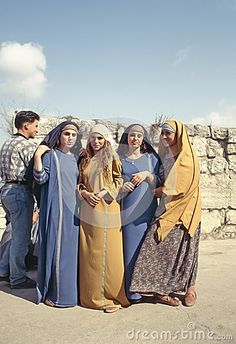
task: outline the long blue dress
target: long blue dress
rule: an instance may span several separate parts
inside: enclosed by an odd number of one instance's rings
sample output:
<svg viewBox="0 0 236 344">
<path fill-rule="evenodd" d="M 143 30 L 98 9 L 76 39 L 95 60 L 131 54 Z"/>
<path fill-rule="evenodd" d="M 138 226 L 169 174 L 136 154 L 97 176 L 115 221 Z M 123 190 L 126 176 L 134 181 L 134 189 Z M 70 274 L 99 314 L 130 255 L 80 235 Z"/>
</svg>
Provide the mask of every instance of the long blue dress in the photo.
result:
<svg viewBox="0 0 236 344">
<path fill-rule="evenodd" d="M 66 154 L 58 150 L 52 150 L 43 156 L 43 170 L 39 172 L 34 170 L 34 176 L 37 183 L 41 184 L 39 231 L 38 252 L 38 277 L 37 284 L 38 302 L 43 302 L 49 298 L 57 307 L 68 307 L 78 305 L 77 271 L 78 261 L 78 246 L 79 224 L 77 213 L 77 193 L 76 189 L 78 174 L 77 162 L 74 154 Z"/>
<path fill-rule="evenodd" d="M 123 238 L 124 259 L 125 269 L 125 285 L 127 298 L 132 301 L 138 300 L 141 296 L 136 293 L 131 293 L 129 290 L 130 285 L 135 262 L 147 231 L 148 226 L 153 218 L 157 205 L 157 201 L 156 197 L 153 197 L 152 190 L 147 181 L 144 181 L 131 192 L 124 193 L 121 202 L 121 214 Z M 134 160 L 123 156 L 121 157 L 124 182 L 130 181 L 132 178 L 132 174 L 147 170 L 156 175 L 156 187 L 159 183 L 159 177 L 158 173 L 159 169 L 159 160 L 153 153 L 146 153 Z"/>
</svg>

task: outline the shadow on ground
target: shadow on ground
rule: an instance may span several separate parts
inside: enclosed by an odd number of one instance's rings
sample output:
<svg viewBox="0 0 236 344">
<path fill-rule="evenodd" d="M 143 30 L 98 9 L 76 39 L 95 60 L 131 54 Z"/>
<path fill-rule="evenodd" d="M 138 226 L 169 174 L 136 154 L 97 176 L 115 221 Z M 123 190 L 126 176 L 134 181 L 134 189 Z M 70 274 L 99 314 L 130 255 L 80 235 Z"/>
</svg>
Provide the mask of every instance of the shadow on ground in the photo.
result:
<svg viewBox="0 0 236 344">
<path fill-rule="evenodd" d="M 8 282 L 2 282 L 4 281 L 0 282 L 0 291 L 14 296 L 25 300 L 34 303 L 36 303 L 37 298 L 36 294 L 36 290 L 35 288 L 31 289 L 11 289 Z M 37 272 L 35 271 L 29 271 L 28 274 L 29 277 L 35 280 L 36 280 Z"/>
</svg>

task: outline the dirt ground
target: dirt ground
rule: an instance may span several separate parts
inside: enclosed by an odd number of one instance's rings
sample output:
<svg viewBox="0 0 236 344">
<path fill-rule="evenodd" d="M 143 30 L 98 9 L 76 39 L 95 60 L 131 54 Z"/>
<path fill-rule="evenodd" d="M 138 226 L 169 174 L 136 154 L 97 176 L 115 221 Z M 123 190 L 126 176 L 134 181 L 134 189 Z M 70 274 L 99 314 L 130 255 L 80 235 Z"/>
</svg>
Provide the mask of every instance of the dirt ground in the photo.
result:
<svg viewBox="0 0 236 344">
<path fill-rule="evenodd" d="M 106 314 L 101 311 L 91 310 L 79 307 L 64 309 L 51 308 L 42 304 L 38 305 L 35 304 L 36 297 L 35 290 L 11 290 L 6 282 L 0 282 L 0 303 L 1 307 L 0 318 L 0 344 L 7 344 L 54 344 L 97 343 L 145 343 L 149 342 L 180 343 L 236 343 L 236 330 L 235 326 L 236 312 L 236 300 L 235 296 L 236 278 L 236 240 L 200 241 L 199 272 L 197 282 L 197 302 L 195 306 L 188 308 L 181 305 L 175 308 L 169 306 L 147 302 L 135 305 L 112 314 Z M 36 271 L 31 271 L 30 276 L 36 278 Z"/>
</svg>

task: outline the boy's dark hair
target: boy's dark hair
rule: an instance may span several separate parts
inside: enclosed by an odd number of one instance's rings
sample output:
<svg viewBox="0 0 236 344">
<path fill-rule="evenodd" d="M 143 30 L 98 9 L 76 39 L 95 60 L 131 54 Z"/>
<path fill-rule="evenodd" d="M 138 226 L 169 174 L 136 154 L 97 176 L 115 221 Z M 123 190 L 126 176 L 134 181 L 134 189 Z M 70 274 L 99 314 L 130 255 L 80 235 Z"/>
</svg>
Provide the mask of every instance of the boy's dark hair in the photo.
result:
<svg viewBox="0 0 236 344">
<path fill-rule="evenodd" d="M 17 129 L 21 129 L 22 128 L 24 123 L 28 122 L 32 123 L 36 120 L 40 121 L 40 116 L 36 113 L 32 111 L 20 111 L 16 114 L 15 119 L 15 123 L 14 121 L 15 126 Z"/>
</svg>

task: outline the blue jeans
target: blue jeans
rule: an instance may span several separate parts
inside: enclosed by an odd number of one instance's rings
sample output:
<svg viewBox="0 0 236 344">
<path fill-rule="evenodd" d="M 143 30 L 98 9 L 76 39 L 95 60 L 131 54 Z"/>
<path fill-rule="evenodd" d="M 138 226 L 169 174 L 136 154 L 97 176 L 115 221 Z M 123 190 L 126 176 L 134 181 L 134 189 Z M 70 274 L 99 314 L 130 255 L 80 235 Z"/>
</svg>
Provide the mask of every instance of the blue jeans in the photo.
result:
<svg viewBox="0 0 236 344">
<path fill-rule="evenodd" d="M 10 184 L 5 184 L 1 190 L 1 199 L 2 205 L 11 223 L 12 229 L 12 239 L 7 243 L 9 246 L 9 253 L 2 256 L 0 260 L 0 276 L 9 276 L 11 286 L 25 281 L 26 277 L 25 258 L 26 254 L 27 254 L 30 241 L 30 236 L 32 224 L 32 218 L 34 201 L 31 190 L 26 185 Z"/>
</svg>

